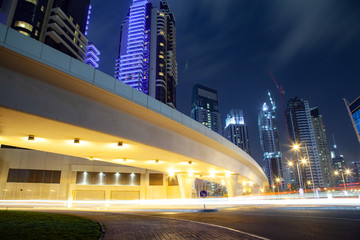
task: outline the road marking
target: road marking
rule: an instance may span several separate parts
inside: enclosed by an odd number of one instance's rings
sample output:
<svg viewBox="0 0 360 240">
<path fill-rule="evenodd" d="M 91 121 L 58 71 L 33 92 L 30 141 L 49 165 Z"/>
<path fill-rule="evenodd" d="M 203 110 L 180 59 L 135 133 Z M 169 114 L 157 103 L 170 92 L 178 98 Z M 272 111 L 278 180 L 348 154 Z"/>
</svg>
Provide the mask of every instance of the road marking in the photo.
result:
<svg viewBox="0 0 360 240">
<path fill-rule="evenodd" d="M 167 217 L 161 216 L 145 215 L 141 214 L 137 214 L 129 213 L 129 215 L 137 215 L 144 216 L 161 218 L 174 220 L 181 221 L 185 221 L 200 224 L 215 227 L 220 228 L 238 233 L 256 238 L 260 239 L 261 240 L 271 240 L 268 238 L 262 237 L 257 235 L 245 232 L 231 228 L 223 226 L 207 223 L 190 220 L 177 218 Z"/>
<path fill-rule="evenodd" d="M 223 226 L 207 223 L 201 222 L 190 220 L 184 219 L 172 218 L 162 217 L 165 218 L 174 220 L 178 220 L 191 222 L 199 224 L 211 226 L 224 229 L 235 232 L 243 234 L 249 236 L 257 238 L 263 240 L 271 240 L 268 238 L 262 237 L 257 235 L 245 232 L 231 228 Z"/>
</svg>

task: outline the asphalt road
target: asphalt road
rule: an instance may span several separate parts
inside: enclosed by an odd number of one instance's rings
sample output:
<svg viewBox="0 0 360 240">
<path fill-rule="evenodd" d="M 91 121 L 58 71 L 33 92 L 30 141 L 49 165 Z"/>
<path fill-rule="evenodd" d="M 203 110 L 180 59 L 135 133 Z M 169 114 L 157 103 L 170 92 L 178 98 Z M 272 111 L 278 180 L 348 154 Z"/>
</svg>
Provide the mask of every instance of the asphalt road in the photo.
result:
<svg viewBox="0 0 360 240">
<path fill-rule="evenodd" d="M 263 239 L 289 239 L 294 240 L 301 239 L 332 240 L 330 239 L 343 240 L 360 239 L 360 210 L 321 209 L 313 208 L 312 210 L 295 208 L 243 207 L 239 208 L 234 208 L 222 209 L 217 212 L 175 212 L 141 211 L 82 211 L 51 210 L 49 211 L 77 215 L 97 221 L 103 224 L 106 229 L 103 240 L 112 239 L 160 240 L 165 239 L 171 240 L 194 239 L 201 239 L 205 240 L 210 239 L 228 240 L 237 239 L 244 240 Z"/>
<path fill-rule="evenodd" d="M 360 210 L 343 210 L 315 209 L 311 210 L 303 209 L 292 209 L 260 208 L 234 208 L 232 209 L 223 209 L 218 212 L 200 213 L 175 213 L 171 214 L 167 213 L 141 213 L 148 215 L 170 218 L 183 219 L 213 224 L 227 227 L 271 239 L 306 239 L 329 240 L 333 239 L 340 240 L 360 239 Z"/>
</svg>

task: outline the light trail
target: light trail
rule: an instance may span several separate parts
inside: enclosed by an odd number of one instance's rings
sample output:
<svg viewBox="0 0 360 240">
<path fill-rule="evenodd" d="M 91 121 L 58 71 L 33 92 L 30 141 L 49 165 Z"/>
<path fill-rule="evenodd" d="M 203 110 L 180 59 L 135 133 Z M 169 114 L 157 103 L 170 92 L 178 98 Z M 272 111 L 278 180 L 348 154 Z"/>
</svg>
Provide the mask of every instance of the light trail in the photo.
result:
<svg viewBox="0 0 360 240">
<path fill-rule="evenodd" d="M 189 209 L 208 209 L 247 206 L 266 206 L 270 205 L 283 206 L 308 206 L 312 205 L 323 206 L 352 206 L 360 209 L 360 197 L 342 198 L 301 198 L 298 196 L 292 196 L 292 199 L 287 196 L 244 196 L 246 197 L 226 198 L 189 199 L 178 199 L 170 200 L 166 199 L 154 200 L 131 200 L 115 201 L 111 200 L 107 201 L 79 201 L 75 200 L 69 201 L 39 200 L 0 200 L 0 208 L 26 207 L 31 208 L 85 208 L 90 209 L 113 210 L 140 209 L 180 209 L 184 210 Z"/>
</svg>

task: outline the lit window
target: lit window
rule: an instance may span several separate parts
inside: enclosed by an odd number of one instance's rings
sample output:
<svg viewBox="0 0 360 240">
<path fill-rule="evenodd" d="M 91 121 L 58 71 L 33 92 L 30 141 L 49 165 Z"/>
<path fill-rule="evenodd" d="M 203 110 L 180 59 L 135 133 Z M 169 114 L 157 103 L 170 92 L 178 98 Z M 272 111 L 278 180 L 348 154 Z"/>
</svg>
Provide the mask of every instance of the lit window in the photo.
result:
<svg viewBox="0 0 360 240">
<path fill-rule="evenodd" d="M 38 20 L 37 25 L 37 27 L 40 28 L 40 22 Z"/>
<path fill-rule="evenodd" d="M 26 32 L 19 30 L 18 32 L 23 34 L 27 36 L 30 36 L 30 34 Z"/>
<path fill-rule="evenodd" d="M 160 67 L 164 67 L 164 64 L 160 63 L 159 65 Z"/>
<path fill-rule="evenodd" d="M 158 14 L 161 16 L 165 16 L 165 14 L 161 12 Z"/>
<path fill-rule="evenodd" d="M 73 17 L 71 16 L 69 16 L 70 21 L 73 22 Z"/>
<path fill-rule="evenodd" d="M 159 59 L 160 58 L 164 59 L 164 56 L 163 55 L 159 55 Z"/>
<path fill-rule="evenodd" d="M 38 36 L 38 30 L 35 31 L 35 36 Z"/>
<path fill-rule="evenodd" d="M 164 31 L 160 31 L 159 33 L 163 35 L 165 34 Z"/>
<path fill-rule="evenodd" d="M 43 13 L 45 9 L 43 5 L 42 5 L 40 10 L 41 10 Z"/>
<path fill-rule="evenodd" d="M 19 27 L 24 28 L 30 31 L 31 33 L 33 29 L 33 27 L 31 24 L 21 21 L 16 21 L 15 23 L 15 27 Z"/>
<path fill-rule="evenodd" d="M 159 76 L 164 76 L 164 73 L 160 72 L 159 71 Z"/>
<path fill-rule="evenodd" d="M 160 42 L 160 46 L 164 46 L 164 43 Z"/>
<path fill-rule="evenodd" d="M 29 2 L 34 4 L 35 6 L 37 4 L 37 0 L 26 0 L 26 2 Z"/>
</svg>

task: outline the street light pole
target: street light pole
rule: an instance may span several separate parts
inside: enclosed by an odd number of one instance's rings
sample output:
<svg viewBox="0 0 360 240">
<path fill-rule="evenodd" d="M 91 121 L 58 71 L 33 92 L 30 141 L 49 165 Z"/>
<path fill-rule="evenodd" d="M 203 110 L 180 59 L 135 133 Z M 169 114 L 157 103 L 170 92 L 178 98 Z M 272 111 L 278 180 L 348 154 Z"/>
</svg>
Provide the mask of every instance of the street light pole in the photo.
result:
<svg viewBox="0 0 360 240">
<path fill-rule="evenodd" d="M 309 163 L 311 176 L 312 180 L 313 190 L 315 194 L 315 188 L 313 175 L 312 170 L 310 158 L 308 148 L 307 142 L 305 142 L 305 145 L 308 159 Z"/>
<path fill-rule="evenodd" d="M 297 161 L 296 165 L 298 173 L 299 181 L 299 187 L 302 188 L 301 183 L 300 174 L 298 162 Z M 293 166 L 293 162 L 289 162 L 288 164 L 291 168 Z"/>
</svg>

